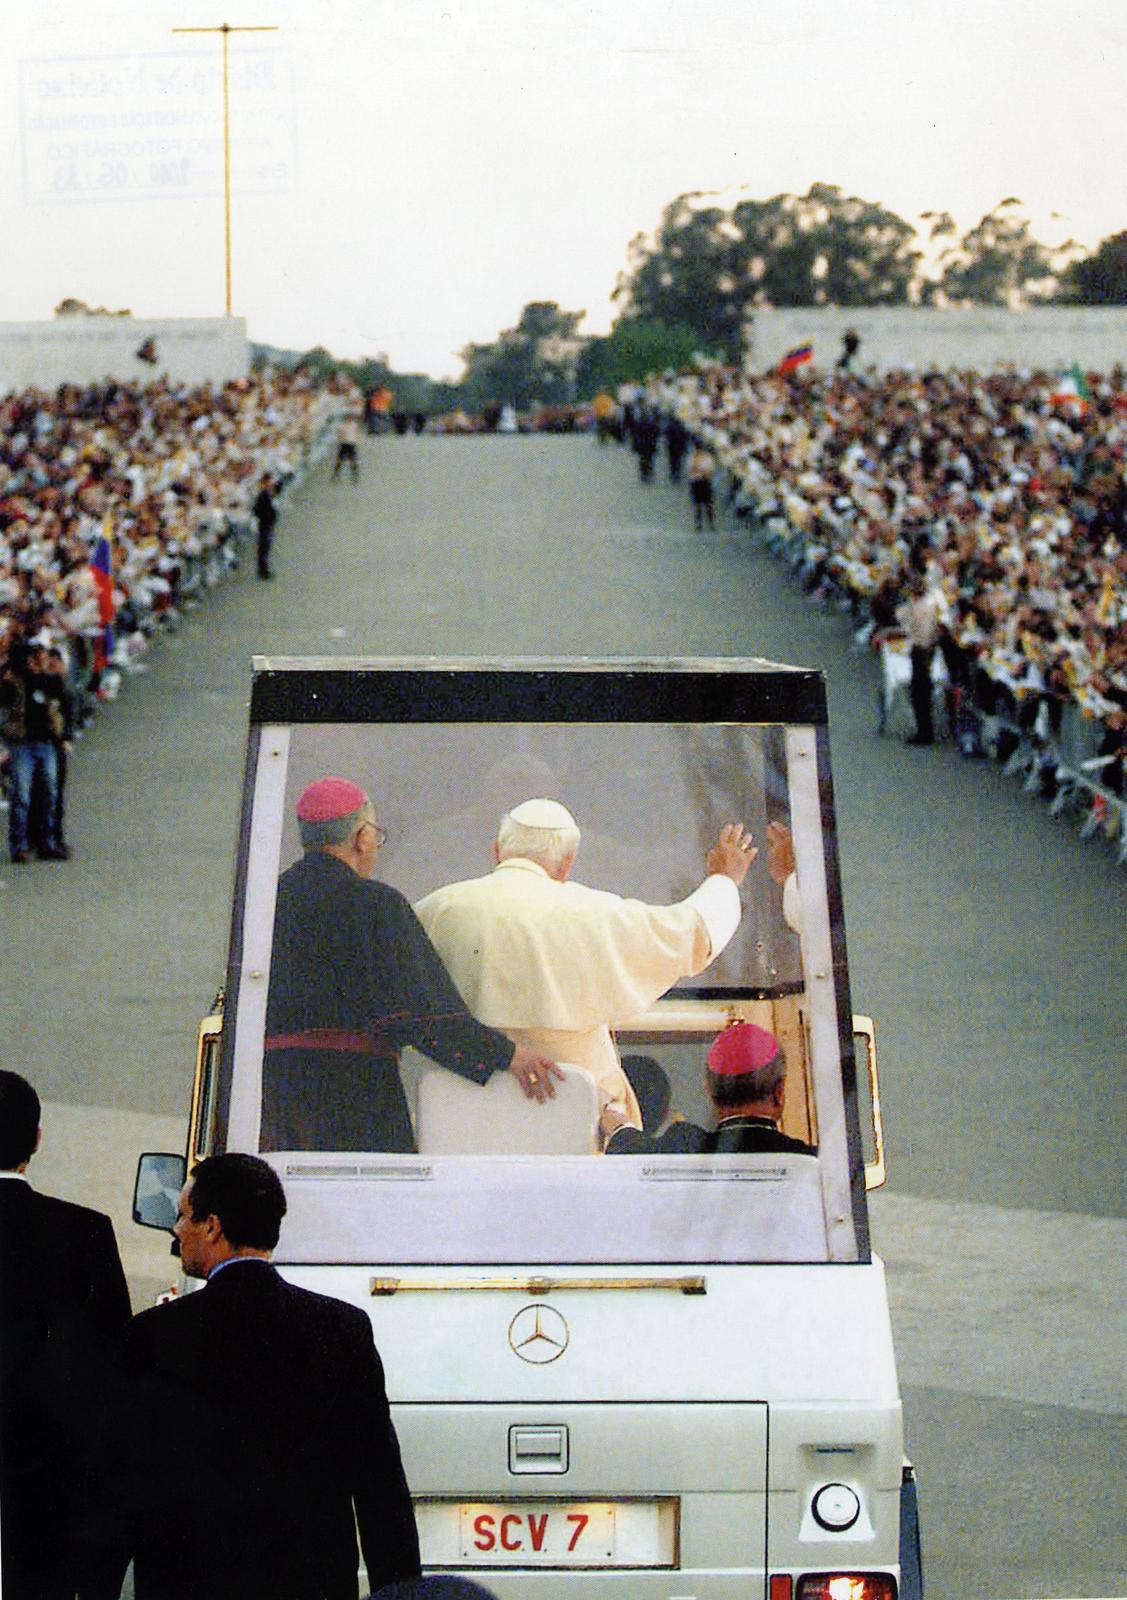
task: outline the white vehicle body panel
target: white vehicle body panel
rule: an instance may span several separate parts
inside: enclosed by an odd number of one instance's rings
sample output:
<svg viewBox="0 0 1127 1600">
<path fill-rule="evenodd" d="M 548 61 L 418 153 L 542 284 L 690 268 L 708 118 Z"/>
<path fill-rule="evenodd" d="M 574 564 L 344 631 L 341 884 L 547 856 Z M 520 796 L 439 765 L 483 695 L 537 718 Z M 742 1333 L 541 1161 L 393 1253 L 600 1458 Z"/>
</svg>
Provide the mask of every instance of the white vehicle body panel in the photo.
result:
<svg viewBox="0 0 1127 1600">
<path fill-rule="evenodd" d="M 372 1296 L 370 1270 L 290 1264 L 282 1269 L 293 1281 L 365 1307 L 388 1370 L 395 1420 L 413 1493 L 419 1501 L 424 1564 L 462 1566 L 452 1545 L 453 1518 L 432 1515 L 432 1500 L 511 1506 L 676 1498 L 677 1570 L 629 1572 L 630 1596 L 763 1594 L 768 1571 L 885 1566 L 896 1546 L 902 1461 L 902 1424 L 882 1263 L 860 1265 L 698 1267 L 706 1292 L 613 1288 L 616 1278 L 676 1280 L 681 1268 L 583 1269 L 584 1281 L 606 1279 L 607 1290 L 568 1291 L 563 1267 L 541 1300 L 518 1290 L 472 1289 L 481 1272 L 442 1270 L 443 1289 Z M 542 1597 L 590 1592 L 588 1584 L 615 1581 L 614 1570 L 553 1571 L 490 1566 L 487 1556 L 474 1568 L 497 1594 Z M 518 1358 L 509 1330 L 516 1315 L 537 1302 L 562 1315 L 568 1342 L 559 1357 L 539 1366 Z M 513 1429 L 557 1429 L 567 1440 L 566 1470 L 514 1472 L 509 1451 Z M 817 1489 L 834 1482 L 849 1485 L 861 1504 L 853 1527 L 833 1534 L 818 1525 L 810 1508 Z M 408 1267 L 395 1272 L 404 1284 L 436 1276 Z M 515 1267 L 511 1278 L 535 1277 L 535 1269 Z"/>
<path fill-rule="evenodd" d="M 767 1600 L 771 1574 L 898 1571 L 904 1436 L 883 1264 L 870 1253 L 865 1193 L 868 1127 L 853 1035 L 823 686 L 817 674 L 758 661 L 685 662 L 257 661 L 220 1065 L 198 1072 L 194 1151 L 261 1150 L 284 1180 L 289 1206 L 275 1262 L 291 1282 L 360 1307 L 370 1317 L 419 1520 L 424 1567 L 464 1569 L 507 1600 Z M 753 828 L 763 858 L 742 883 L 742 929 L 709 970 L 687 976 L 640 1018 L 613 1018 L 620 1052 L 654 1051 L 672 1086 L 672 1110 L 701 1126 L 717 1108 L 701 1096 L 709 1045 L 724 1028 L 743 1021 L 769 1030 L 787 1064 L 787 1152 L 604 1155 L 589 1111 L 590 1139 L 525 1144 L 469 1116 L 463 1143 L 434 1142 L 418 1090 L 427 1072 L 452 1076 L 405 1045 L 391 1059 L 362 1061 L 343 1092 L 363 1099 L 364 1073 L 398 1069 L 411 1118 L 404 1141 L 270 1148 L 261 1109 L 269 1067 L 278 878 L 298 859 L 297 797 L 325 772 L 349 772 L 369 790 L 387 837 L 379 876 L 411 901 L 486 869 L 489 835 L 503 809 L 538 792 L 572 800 L 582 814 L 583 866 L 594 888 L 667 906 L 694 888 L 719 827 L 732 816 Z M 765 845 L 772 825 L 790 836 L 799 920 L 786 915 L 782 874 L 767 873 Z M 566 1523 L 588 1508 L 594 1534 L 584 1564 L 570 1558 Z M 463 1100 L 483 1092 L 461 1076 L 452 1083 Z"/>
</svg>

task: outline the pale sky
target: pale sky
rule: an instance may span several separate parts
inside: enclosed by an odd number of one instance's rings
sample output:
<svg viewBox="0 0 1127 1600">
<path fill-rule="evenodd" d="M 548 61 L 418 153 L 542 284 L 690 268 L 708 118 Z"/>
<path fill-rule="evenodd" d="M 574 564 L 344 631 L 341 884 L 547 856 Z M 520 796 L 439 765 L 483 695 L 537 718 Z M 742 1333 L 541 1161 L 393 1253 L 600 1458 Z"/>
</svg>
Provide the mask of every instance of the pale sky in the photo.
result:
<svg viewBox="0 0 1127 1600">
<path fill-rule="evenodd" d="M 464 344 L 491 341 L 534 298 L 588 312 L 584 332 L 606 332 L 615 313 L 610 297 L 633 235 L 656 227 L 663 206 L 683 191 L 743 188 L 758 199 L 828 181 L 916 221 L 921 210 L 949 209 L 963 229 L 1010 194 L 1024 200 L 1047 243 L 1072 236 L 1088 247 L 1127 227 L 1122 165 L 1127 48 L 1126 0 L 692 0 L 142 0 L 36 0 L 6 6 L 0 74 L 0 159 L 5 239 L 0 277 L 0 321 L 43 320 L 65 295 L 147 316 L 210 316 L 224 312 L 221 51 L 218 35 L 173 36 L 173 26 L 277 24 L 278 32 L 230 37 L 234 308 L 254 339 L 300 350 L 319 343 L 346 357 L 386 353 L 395 369 L 456 376 Z"/>
</svg>

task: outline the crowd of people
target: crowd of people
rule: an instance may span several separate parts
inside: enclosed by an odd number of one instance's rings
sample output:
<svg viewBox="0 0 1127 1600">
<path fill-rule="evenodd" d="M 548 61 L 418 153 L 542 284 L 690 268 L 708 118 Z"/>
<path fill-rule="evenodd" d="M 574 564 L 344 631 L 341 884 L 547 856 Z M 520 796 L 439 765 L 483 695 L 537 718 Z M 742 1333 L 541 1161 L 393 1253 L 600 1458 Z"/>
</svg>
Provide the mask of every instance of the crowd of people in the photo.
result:
<svg viewBox="0 0 1127 1600">
<path fill-rule="evenodd" d="M 9 850 L 14 862 L 66 856 L 61 811 L 66 749 L 103 700 L 115 697 L 124 674 L 139 668 L 152 637 L 239 566 L 264 483 L 271 495 L 283 490 L 301 469 L 340 403 L 338 395 L 305 375 L 280 371 L 192 389 L 163 379 L 147 384 L 64 385 L 52 394 L 32 388 L 0 398 L 0 719 L 8 755 L 4 774 L 9 800 Z"/>
<path fill-rule="evenodd" d="M 811 596 L 852 613 L 859 644 L 910 643 L 923 661 L 939 650 L 955 734 L 964 753 L 1010 756 L 1019 742 L 1038 757 L 1045 793 L 1052 794 L 1063 755 L 1098 797 L 1127 793 L 1127 397 L 1119 371 L 1087 380 L 1084 395 L 1044 372 L 891 371 L 882 375 L 803 369 L 754 377 L 718 364 L 687 374 L 666 374 L 630 396 L 631 432 L 640 437 L 639 471 L 645 478 L 655 421 L 667 440 L 670 477 L 679 478 L 687 439 L 711 464 L 728 508 L 763 529 L 770 547 L 790 560 Z M 930 743 L 919 692 L 914 743 Z M 696 527 L 708 492 L 694 488 Z"/>
<path fill-rule="evenodd" d="M 852 612 L 859 640 L 877 649 L 907 638 L 912 647 L 914 742 L 929 743 L 929 657 L 939 649 L 954 733 L 965 754 L 1028 752 L 1046 794 L 1055 795 L 1058 770 L 1080 772 L 1093 796 L 1127 794 L 1127 400 L 1119 372 L 1091 379 L 1087 394 L 1063 394 L 1051 374 L 1025 371 L 857 373 L 845 362 L 826 374 L 809 367 L 757 376 L 715 364 L 630 387 L 622 408 L 590 412 L 601 437 L 628 437 L 647 481 L 663 443 L 673 481 L 687 475 L 696 528 L 713 527 L 716 490 L 734 514 L 752 519 L 814 597 Z M 258 528 L 258 575 L 268 578 L 275 503 L 342 406 L 342 395 L 302 373 L 277 372 L 194 389 L 168 383 L 64 386 L 53 394 L 31 389 L 0 399 L 0 719 L 8 752 L 9 850 L 16 861 L 67 855 L 62 814 L 67 748 L 102 700 L 115 697 L 124 673 L 139 669 L 152 636 L 239 566 L 247 536 Z M 355 476 L 355 442 L 340 439 L 335 473 L 345 455 Z"/>
</svg>

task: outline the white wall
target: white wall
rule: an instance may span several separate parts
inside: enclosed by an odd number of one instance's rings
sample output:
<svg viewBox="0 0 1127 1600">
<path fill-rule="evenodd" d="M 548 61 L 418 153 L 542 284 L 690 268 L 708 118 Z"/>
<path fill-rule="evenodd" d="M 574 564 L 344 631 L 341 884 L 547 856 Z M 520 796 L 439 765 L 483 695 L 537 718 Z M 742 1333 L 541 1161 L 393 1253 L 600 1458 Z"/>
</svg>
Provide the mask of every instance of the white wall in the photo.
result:
<svg viewBox="0 0 1127 1600">
<path fill-rule="evenodd" d="M 1127 364 L 1127 308 L 1043 307 L 1023 311 L 983 308 L 960 310 L 907 307 L 868 309 L 817 308 L 755 311 L 750 330 L 748 365 L 759 372 L 777 364 L 786 351 L 812 341 L 815 366 L 825 369 L 837 364 L 845 329 L 854 328 L 862 342 L 853 369 L 933 366 L 987 369 L 1004 364 L 1055 371 L 1066 369 L 1075 361 L 1086 371 L 1108 372 L 1118 361 Z"/>
<path fill-rule="evenodd" d="M 30 387 L 51 391 L 62 383 L 89 384 L 111 379 L 146 383 L 166 372 L 173 381 L 196 385 L 208 381 L 221 383 L 246 375 L 250 368 L 245 318 L 163 319 L 81 315 L 33 323 L 0 323 L 0 395 Z M 153 366 L 137 358 L 137 349 L 150 337 L 154 342 L 158 361 Z"/>
</svg>

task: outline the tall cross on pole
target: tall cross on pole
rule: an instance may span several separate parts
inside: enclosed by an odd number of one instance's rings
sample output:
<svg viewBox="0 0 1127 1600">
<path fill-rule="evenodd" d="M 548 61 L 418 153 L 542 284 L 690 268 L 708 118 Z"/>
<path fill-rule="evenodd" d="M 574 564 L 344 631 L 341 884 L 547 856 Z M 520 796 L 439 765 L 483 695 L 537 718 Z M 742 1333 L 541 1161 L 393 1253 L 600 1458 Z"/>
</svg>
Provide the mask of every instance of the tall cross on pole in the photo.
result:
<svg viewBox="0 0 1127 1600">
<path fill-rule="evenodd" d="M 224 164 L 225 252 L 226 296 L 226 316 L 232 315 L 231 274 L 231 235 L 229 81 L 228 42 L 230 33 L 278 31 L 274 25 L 258 26 L 232 26 L 225 22 L 217 27 L 185 27 L 171 29 L 175 33 L 218 33 L 222 35 L 223 53 L 223 130 Z"/>
</svg>

